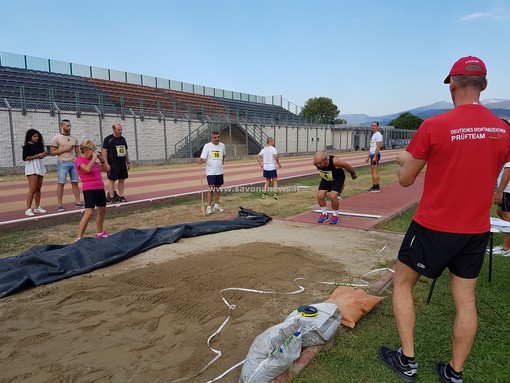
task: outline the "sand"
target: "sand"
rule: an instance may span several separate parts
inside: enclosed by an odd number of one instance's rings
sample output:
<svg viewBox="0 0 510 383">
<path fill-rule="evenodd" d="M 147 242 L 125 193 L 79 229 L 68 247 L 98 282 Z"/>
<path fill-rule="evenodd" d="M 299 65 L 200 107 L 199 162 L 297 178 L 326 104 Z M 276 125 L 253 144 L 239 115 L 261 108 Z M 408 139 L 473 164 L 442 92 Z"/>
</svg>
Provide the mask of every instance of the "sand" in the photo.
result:
<svg viewBox="0 0 510 383">
<path fill-rule="evenodd" d="M 105 269 L 52 284 L 31 289 L 0 300 L 0 382 L 169 382 L 196 374 L 217 355 L 207 346 L 207 340 L 229 315 L 229 310 L 222 297 L 235 307 L 226 326 L 211 342 L 210 346 L 224 355 L 197 377 L 186 382 L 207 382 L 244 358 L 254 338 L 269 327 L 280 322 L 299 305 L 318 303 L 327 299 L 336 286 L 319 282 L 358 282 L 356 277 L 380 266 L 381 262 L 395 259 L 402 237 L 398 234 L 347 229 L 274 220 L 262 227 L 183 239 L 176 243 L 162 246 Z M 223 378 L 220 382 L 237 382 L 242 369 L 238 368 Z M 254 289 L 273 293 L 268 294 L 239 291 L 219 292 L 226 288 Z M 306 289 L 301 294 L 285 294 L 297 290 L 297 283 Z"/>
</svg>

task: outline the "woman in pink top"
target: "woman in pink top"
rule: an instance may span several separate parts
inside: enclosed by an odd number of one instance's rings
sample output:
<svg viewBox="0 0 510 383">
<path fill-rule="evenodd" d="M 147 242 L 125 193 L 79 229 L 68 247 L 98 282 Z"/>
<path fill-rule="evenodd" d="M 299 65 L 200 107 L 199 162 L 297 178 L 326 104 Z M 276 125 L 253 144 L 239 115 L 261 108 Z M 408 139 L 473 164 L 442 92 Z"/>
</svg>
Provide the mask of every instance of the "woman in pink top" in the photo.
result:
<svg viewBox="0 0 510 383">
<path fill-rule="evenodd" d="M 97 147 L 91 140 L 85 140 L 80 146 L 81 156 L 77 158 L 75 165 L 80 178 L 82 182 L 82 187 L 85 205 L 85 211 L 79 225 L 77 241 L 81 239 L 93 214 L 95 206 L 97 207 L 96 228 L 96 238 L 103 238 L 108 237 L 108 233 L 103 230 L 104 219 L 105 215 L 106 197 L 101 171 L 108 172 L 110 168 L 101 157 L 101 154 L 97 152 Z"/>
</svg>

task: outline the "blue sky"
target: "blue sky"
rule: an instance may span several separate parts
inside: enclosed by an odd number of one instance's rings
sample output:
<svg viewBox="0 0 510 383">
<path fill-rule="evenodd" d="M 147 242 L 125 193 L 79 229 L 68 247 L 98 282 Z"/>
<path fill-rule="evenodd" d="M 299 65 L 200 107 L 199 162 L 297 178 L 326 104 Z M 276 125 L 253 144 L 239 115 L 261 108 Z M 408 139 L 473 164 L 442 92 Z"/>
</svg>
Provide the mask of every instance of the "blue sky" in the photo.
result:
<svg viewBox="0 0 510 383">
<path fill-rule="evenodd" d="M 28 0 L 22 1 L 0 2 L 0 51 L 53 59 L 150 75 L 207 86 L 265 96 L 279 95 L 300 106 L 313 97 L 330 97 L 343 114 L 362 113 L 374 116 L 400 112 L 439 101 L 450 101 L 448 86 L 441 83 L 455 60 L 463 56 L 474 55 L 483 59 L 488 67 L 489 88 L 482 94 L 482 99 L 499 98 L 510 99 L 510 0 L 423 1 L 393 0 L 328 1 L 324 0 L 156 0 L 137 1 L 123 0 L 53 1 Z"/>
</svg>

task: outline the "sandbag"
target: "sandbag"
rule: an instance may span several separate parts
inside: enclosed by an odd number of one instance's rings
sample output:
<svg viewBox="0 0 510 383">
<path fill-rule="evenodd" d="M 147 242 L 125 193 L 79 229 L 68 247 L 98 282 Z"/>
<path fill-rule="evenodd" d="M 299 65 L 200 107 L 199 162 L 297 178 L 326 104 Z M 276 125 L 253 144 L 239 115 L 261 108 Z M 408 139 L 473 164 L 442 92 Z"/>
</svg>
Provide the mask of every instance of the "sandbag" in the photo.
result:
<svg viewBox="0 0 510 383">
<path fill-rule="evenodd" d="M 308 306 L 317 309 L 317 314 L 313 316 L 303 316 L 298 309 L 294 310 L 283 322 L 292 321 L 296 318 L 299 318 L 302 325 L 302 347 L 325 344 L 333 339 L 342 319 L 342 315 L 335 303 L 329 303 L 323 302 Z"/>
<path fill-rule="evenodd" d="M 302 346 L 302 326 L 300 321 L 297 317 L 288 321 L 273 326 L 268 329 L 256 337 L 249 350 L 241 372 L 239 383 L 268 383 L 283 373 L 299 357 Z"/>
</svg>

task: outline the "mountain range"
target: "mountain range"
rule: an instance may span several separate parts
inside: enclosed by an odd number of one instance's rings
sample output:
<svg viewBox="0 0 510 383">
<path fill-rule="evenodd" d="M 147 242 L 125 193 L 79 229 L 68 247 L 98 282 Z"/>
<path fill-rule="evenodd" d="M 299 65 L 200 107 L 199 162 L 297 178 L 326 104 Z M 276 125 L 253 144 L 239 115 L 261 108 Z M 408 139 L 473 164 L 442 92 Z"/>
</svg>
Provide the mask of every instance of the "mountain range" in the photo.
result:
<svg viewBox="0 0 510 383">
<path fill-rule="evenodd" d="M 338 118 L 346 120 L 347 124 L 362 125 L 369 124 L 376 119 L 382 125 L 386 125 L 391 121 L 399 116 L 402 112 L 409 112 L 423 119 L 442 113 L 453 108 L 452 102 L 440 101 L 435 103 L 396 113 L 382 116 L 371 116 L 364 114 L 340 114 Z M 487 99 L 480 102 L 494 113 L 502 118 L 510 119 L 510 100 L 504 99 Z"/>
</svg>

